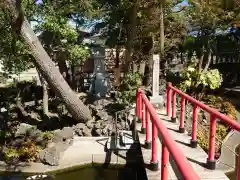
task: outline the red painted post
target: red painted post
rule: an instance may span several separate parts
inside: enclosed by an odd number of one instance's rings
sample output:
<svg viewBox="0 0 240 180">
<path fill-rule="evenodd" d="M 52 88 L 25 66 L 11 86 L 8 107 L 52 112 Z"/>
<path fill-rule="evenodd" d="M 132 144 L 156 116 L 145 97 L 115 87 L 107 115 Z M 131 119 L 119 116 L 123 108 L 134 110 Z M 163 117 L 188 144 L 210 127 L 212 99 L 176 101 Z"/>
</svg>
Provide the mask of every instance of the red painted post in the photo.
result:
<svg viewBox="0 0 240 180">
<path fill-rule="evenodd" d="M 143 104 L 142 99 L 142 93 L 139 93 L 139 118 L 141 122 L 142 120 L 142 108 Z"/>
<path fill-rule="evenodd" d="M 151 128 L 150 115 L 148 109 L 147 111 L 147 106 L 145 111 L 146 119 L 145 117 L 146 121 L 146 133 L 145 148 L 147 149 L 151 149 Z"/>
<path fill-rule="evenodd" d="M 136 112 L 135 112 L 137 117 L 139 117 L 140 113 L 140 92 L 141 94 L 140 89 L 137 89 L 136 96 Z"/>
<path fill-rule="evenodd" d="M 193 108 L 192 123 L 192 138 L 190 143 L 192 148 L 196 148 L 197 146 L 197 119 L 198 107 L 195 103 Z"/>
<path fill-rule="evenodd" d="M 162 156 L 161 171 L 161 179 L 164 180 L 168 180 L 168 170 L 167 166 L 169 162 L 169 152 L 164 142 L 162 140 Z"/>
<path fill-rule="evenodd" d="M 185 117 L 185 97 L 183 96 L 181 96 L 181 100 L 180 115 L 180 122 L 179 131 L 180 133 L 184 133 L 185 131 L 184 125 Z"/>
<path fill-rule="evenodd" d="M 170 118 L 171 114 L 171 93 L 172 95 L 171 91 L 172 92 L 171 88 L 172 84 L 171 82 L 168 82 L 167 93 L 167 114 Z"/>
<path fill-rule="evenodd" d="M 240 151 L 239 149 L 238 157 L 238 161 L 237 174 L 237 180 L 240 180 Z"/>
<path fill-rule="evenodd" d="M 157 128 L 153 122 L 152 123 L 152 151 L 151 166 L 152 170 L 156 171 L 158 170 L 158 166 L 157 151 L 157 146 L 158 132 Z"/>
<path fill-rule="evenodd" d="M 209 169 L 214 170 L 216 168 L 215 151 L 215 143 L 216 127 L 216 116 L 212 114 L 211 113 L 210 123 L 210 127 L 209 144 L 209 149 L 207 162 L 207 166 Z"/>
<path fill-rule="evenodd" d="M 143 101 L 143 99 L 141 105 L 142 103 L 142 112 L 141 110 L 142 118 L 142 124 L 141 131 L 144 135 L 146 132 L 146 123 L 145 110 L 145 105 Z"/>
<path fill-rule="evenodd" d="M 176 93 L 177 92 L 173 91 L 172 96 L 172 117 L 171 118 L 172 122 L 174 122 L 175 124 L 176 120 Z"/>
</svg>

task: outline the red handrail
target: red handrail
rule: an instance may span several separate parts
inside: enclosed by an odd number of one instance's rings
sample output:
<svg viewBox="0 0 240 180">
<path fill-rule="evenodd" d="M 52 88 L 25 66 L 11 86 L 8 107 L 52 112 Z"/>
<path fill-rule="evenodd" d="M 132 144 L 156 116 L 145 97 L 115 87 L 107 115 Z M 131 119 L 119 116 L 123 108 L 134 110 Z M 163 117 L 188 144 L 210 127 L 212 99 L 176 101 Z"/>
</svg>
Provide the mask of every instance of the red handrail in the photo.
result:
<svg viewBox="0 0 240 180">
<path fill-rule="evenodd" d="M 240 131 L 240 124 L 233 119 L 226 115 L 219 112 L 215 109 L 208 106 L 203 103 L 184 93 L 180 90 L 175 87 L 173 87 L 171 82 L 168 83 L 167 94 L 167 115 L 171 117 L 174 113 L 171 114 L 171 111 L 174 112 L 176 111 L 175 103 L 176 93 L 180 95 L 181 97 L 180 119 L 180 124 L 179 131 L 180 133 L 184 133 L 184 127 L 185 105 L 185 100 L 189 101 L 190 102 L 194 105 L 193 111 L 192 122 L 192 135 L 191 144 L 192 148 L 198 147 L 197 146 L 197 109 L 200 108 L 204 110 L 210 114 L 210 120 L 209 149 L 208 153 L 207 166 L 208 168 L 214 170 L 216 167 L 215 152 L 215 148 L 216 128 L 217 118 L 234 129 L 238 131 Z"/>
<path fill-rule="evenodd" d="M 234 129 L 238 131 L 240 131 L 240 124 L 228 116 L 219 112 L 213 108 L 212 108 L 207 105 L 206 105 L 190 96 L 184 93 L 180 90 L 172 86 L 172 83 L 168 83 L 168 87 L 174 91 L 178 94 L 184 97 L 184 98 L 192 103 L 197 105 L 197 106 L 211 114 L 212 114 L 217 118 L 218 118 L 222 121 L 226 123 Z"/>
<path fill-rule="evenodd" d="M 152 155 L 151 164 L 154 170 L 158 170 L 157 149 L 157 145 L 158 133 L 159 131 L 162 141 L 162 153 L 161 172 L 161 176 L 162 180 L 167 180 L 168 178 L 168 174 L 167 165 L 169 162 L 169 153 L 171 154 L 178 168 L 180 173 L 185 180 L 200 180 L 199 176 L 196 173 L 181 150 L 176 143 L 169 133 L 163 122 L 160 119 L 155 109 L 141 89 L 138 89 L 136 97 L 136 115 L 141 119 L 143 124 L 149 124 L 149 122 L 145 122 L 151 120 L 152 124 Z M 146 132 L 146 139 L 149 144 L 149 135 L 150 131 L 148 126 Z M 146 113 L 150 115 L 150 118 L 148 118 L 148 115 L 144 116 Z M 141 108 L 144 107 L 146 108 Z"/>
</svg>

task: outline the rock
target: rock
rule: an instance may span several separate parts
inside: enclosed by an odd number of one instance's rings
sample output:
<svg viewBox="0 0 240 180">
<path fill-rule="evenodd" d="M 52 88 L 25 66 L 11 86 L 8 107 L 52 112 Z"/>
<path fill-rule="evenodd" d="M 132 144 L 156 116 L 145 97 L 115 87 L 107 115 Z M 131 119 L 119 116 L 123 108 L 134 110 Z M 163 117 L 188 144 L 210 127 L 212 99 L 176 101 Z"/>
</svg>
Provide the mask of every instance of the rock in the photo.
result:
<svg viewBox="0 0 240 180">
<path fill-rule="evenodd" d="M 129 114 L 127 119 L 131 122 L 134 120 L 134 116 L 131 114 Z"/>
<path fill-rule="evenodd" d="M 108 113 L 104 111 L 98 111 L 96 115 L 97 116 L 101 119 L 105 121 L 108 120 Z"/>
<path fill-rule="evenodd" d="M 75 131 L 76 135 L 81 136 L 83 136 L 83 133 L 81 129 L 76 129 Z"/>
<path fill-rule="evenodd" d="M 87 126 L 83 123 L 78 123 L 75 127 L 74 129 L 75 133 L 79 136 L 83 136 L 82 130 L 85 129 L 83 128 Z"/>
<path fill-rule="evenodd" d="M 29 133 L 33 132 L 37 129 L 36 126 L 33 126 L 25 123 L 21 123 L 17 128 L 17 130 L 15 134 L 15 137 L 25 136 L 28 132 Z"/>
<path fill-rule="evenodd" d="M 75 127 L 75 129 L 81 129 L 82 130 L 86 125 L 83 123 L 78 123 Z"/>
<path fill-rule="evenodd" d="M 94 127 L 97 129 L 100 129 L 101 127 L 101 123 L 99 122 L 97 122 Z"/>
<path fill-rule="evenodd" d="M 74 133 L 73 128 L 69 127 L 65 127 L 61 130 L 56 130 L 54 131 L 55 135 L 53 139 L 53 142 L 58 143 L 56 142 L 66 141 L 68 139 L 73 139 Z"/>
<path fill-rule="evenodd" d="M 47 164 L 51 166 L 57 166 L 59 165 L 60 155 L 60 150 L 57 146 L 53 146 L 53 147 L 46 148 L 46 149 L 40 152 L 39 157 L 42 163 Z"/>
<path fill-rule="evenodd" d="M 92 121 L 88 121 L 90 122 L 87 122 L 86 126 L 88 127 L 86 128 L 92 129 L 94 126 Z"/>
<path fill-rule="evenodd" d="M 65 127 L 62 129 L 62 133 L 63 139 L 67 140 L 65 139 L 73 139 L 74 133 L 73 128 L 69 127 Z"/>
<path fill-rule="evenodd" d="M 131 115 L 135 115 L 135 108 L 134 108 L 130 110 L 129 113 Z"/>
<path fill-rule="evenodd" d="M 60 158 L 61 158 L 63 153 L 73 144 L 73 139 L 69 139 L 71 138 L 68 139 L 64 141 L 60 141 L 56 143 L 52 142 L 53 143 L 48 144 L 47 148 L 46 148 L 42 151 L 39 154 L 39 159 L 40 159 L 42 163 L 47 164 L 53 166 L 58 166 L 59 164 Z"/>
<path fill-rule="evenodd" d="M 113 121 L 113 116 L 109 115 L 108 118 L 109 119 L 106 121 L 111 122 Z"/>
<path fill-rule="evenodd" d="M 92 136 L 91 131 L 91 130 L 86 127 L 85 126 L 82 132 L 84 136 Z"/>
<path fill-rule="evenodd" d="M 102 135 L 107 136 L 108 134 L 108 130 L 109 129 L 106 128 L 102 129 L 102 133 L 101 131 Z"/>
<path fill-rule="evenodd" d="M 101 134 L 101 129 L 93 129 L 92 134 L 94 136 L 100 136 Z"/>
<path fill-rule="evenodd" d="M 93 104 L 98 108 L 96 109 L 102 109 L 103 106 L 106 106 L 112 103 L 112 101 L 105 99 L 98 99 L 100 100 L 96 100 Z"/>
</svg>

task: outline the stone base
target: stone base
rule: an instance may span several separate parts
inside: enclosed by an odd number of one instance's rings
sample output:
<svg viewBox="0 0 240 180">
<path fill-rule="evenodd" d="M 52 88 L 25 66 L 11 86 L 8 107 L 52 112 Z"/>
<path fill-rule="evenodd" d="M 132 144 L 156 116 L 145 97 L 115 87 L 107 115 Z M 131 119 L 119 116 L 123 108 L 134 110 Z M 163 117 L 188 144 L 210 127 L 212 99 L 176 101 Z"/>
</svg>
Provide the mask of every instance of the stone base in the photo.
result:
<svg viewBox="0 0 240 180">
<path fill-rule="evenodd" d="M 143 146 L 147 149 L 151 149 L 152 145 L 153 144 L 149 141 L 145 141 L 145 146 Z"/>
<path fill-rule="evenodd" d="M 158 169 L 158 164 L 160 163 L 157 162 L 150 162 L 150 167 L 152 171 L 158 171 L 159 167 Z"/>
<path fill-rule="evenodd" d="M 157 96 L 150 96 L 149 99 L 150 97 L 150 102 L 156 106 L 157 108 L 161 108 L 159 107 L 163 106 L 164 102 L 164 97 L 161 95 Z"/>
<path fill-rule="evenodd" d="M 190 146 L 193 148 L 196 148 L 198 144 L 199 143 L 195 140 L 191 140 L 190 142 Z"/>
<path fill-rule="evenodd" d="M 180 127 L 179 128 L 179 133 L 185 133 L 185 128 L 183 127 L 184 128 Z"/>
<path fill-rule="evenodd" d="M 206 164 L 208 169 L 213 170 L 217 169 L 216 168 L 216 160 L 211 160 L 207 159 L 207 164 Z"/>
</svg>

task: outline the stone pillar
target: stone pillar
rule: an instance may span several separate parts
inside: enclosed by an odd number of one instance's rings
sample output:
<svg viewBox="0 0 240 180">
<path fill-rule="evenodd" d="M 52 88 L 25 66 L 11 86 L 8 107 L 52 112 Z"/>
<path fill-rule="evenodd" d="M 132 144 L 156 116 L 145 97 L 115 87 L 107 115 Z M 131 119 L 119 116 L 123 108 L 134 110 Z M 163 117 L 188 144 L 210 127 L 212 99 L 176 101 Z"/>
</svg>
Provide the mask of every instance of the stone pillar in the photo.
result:
<svg viewBox="0 0 240 180">
<path fill-rule="evenodd" d="M 151 103 L 158 107 L 159 107 L 164 104 L 164 100 L 163 95 L 160 95 L 159 92 L 159 76 L 160 72 L 159 74 L 160 66 L 160 58 L 158 54 L 154 54 L 153 57 L 153 75 L 152 79 L 153 77 L 152 92 L 152 96 L 150 98 Z"/>
<path fill-rule="evenodd" d="M 154 54 L 153 57 L 153 79 L 152 83 L 153 81 L 152 90 L 152 96 L 154 97 L 159 95 L 159 73 L 160 65 L 159 67 L 160 63 L 160 59 L 158 54 Z"/>
</svg>

